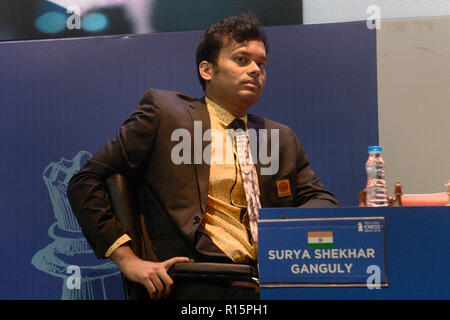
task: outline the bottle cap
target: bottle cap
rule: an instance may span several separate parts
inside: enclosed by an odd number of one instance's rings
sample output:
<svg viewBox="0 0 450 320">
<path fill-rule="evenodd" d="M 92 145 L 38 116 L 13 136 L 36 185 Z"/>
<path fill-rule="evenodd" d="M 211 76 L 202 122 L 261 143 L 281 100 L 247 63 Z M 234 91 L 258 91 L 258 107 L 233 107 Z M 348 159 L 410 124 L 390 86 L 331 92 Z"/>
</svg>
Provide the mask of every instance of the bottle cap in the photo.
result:
<svg viewBox="0 0 450 320">
<path fill-rule="evenodd" d="M 369 146 L 368 148 L 368 152 L 380 152 L 382 151 L 382 147 L 380 146 Z"/>
</svg>

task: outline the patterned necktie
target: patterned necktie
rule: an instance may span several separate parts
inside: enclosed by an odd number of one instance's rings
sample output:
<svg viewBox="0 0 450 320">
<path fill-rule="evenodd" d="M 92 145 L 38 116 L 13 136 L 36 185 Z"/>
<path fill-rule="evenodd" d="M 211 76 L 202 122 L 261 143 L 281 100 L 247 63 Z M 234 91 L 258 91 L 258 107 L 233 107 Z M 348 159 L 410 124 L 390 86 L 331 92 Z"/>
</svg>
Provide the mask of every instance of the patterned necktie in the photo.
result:
<svg viewBox="0 0 450 320">
<path fill-rule="evenodd" d="M 258 210 L 261 206 L 258 194 L 257 177 L 256 170 L 251 157 L 248 134 L 245 130 L 245 122 L 240 119 L 234 119 L 230 126 L 235 130 L 236 144 L 239 164 L 241 169 L 243 183 L 247 201 L 247 207 L 249 218 L 250 229 L 253 242 L 257 246 L 258 236 L 257 224 L 258 218 Z"/>
</svg>

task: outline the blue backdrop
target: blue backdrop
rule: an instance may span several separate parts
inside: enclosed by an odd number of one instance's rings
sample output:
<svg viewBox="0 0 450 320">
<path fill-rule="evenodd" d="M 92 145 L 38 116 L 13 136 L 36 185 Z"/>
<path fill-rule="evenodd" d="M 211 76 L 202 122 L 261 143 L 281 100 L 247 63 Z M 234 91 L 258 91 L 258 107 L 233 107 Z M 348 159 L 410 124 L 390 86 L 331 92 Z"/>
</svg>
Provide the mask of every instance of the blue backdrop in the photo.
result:
<svg viewBox="0 0 450 320">
<path fill-rule="evenodd" d="M 97 261 L 87 245 L 73 217 L 65 195 L 65 187 L 71 175 L 114 134 L 121 124 L 136 107 L 140 98 L 149 87 L 180 91 L 200 98 L 203 93 L 196 74 L 195 50 L 203 32 L 180 32 L 174 33 L 0 43 L 0 104 L 1 112 L 0 141 L 2 152 L 0 159 L 0 258 L 0 299 L 119 299 L 123 297 L 120 276 L 116 267 L 107 261 Z M 367 29 L 365 22 L 298 26 L 266 27 L 271 49 L 266 88 L 260 100 L 250 111 L 289 125 L 295 130 L 311 161 L 312 167 L 328 189 L 333 192 L 343 205 L 357 205 L 357 193 L 365 184 L 364 164 L 367 156 L 367 146 L 378 144 L 376 48 L 376 31 Z M 81 289 L 70 289 L 69 282 L 73 280 L 69 265 L 81 266 Z"/>
</svg>

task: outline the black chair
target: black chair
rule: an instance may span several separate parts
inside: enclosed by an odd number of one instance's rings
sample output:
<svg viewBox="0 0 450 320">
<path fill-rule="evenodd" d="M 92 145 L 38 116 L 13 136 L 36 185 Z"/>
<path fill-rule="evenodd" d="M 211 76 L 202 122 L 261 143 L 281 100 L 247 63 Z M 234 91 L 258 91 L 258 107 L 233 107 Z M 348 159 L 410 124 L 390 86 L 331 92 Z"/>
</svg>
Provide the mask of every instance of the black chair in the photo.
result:
<svg viewBox="0 0 450 320">
<path fill-rule="evenodd" d="M 113 211 L 119 220 L 126 228 L 131 239 L 131 247 L 137 256 L 144 260 L 155 261 L 160 261 L 154 251 L 149 235 L 147 231 L 143 214 L 139 213 L 135 205 L 134 193 L 131 185 L 127 180 L 124 175 L 117 173 L 106 180 Z M 249 265 L 222 263 L 194 263 L 182 263 L 176 264 L 167 272 L 175 281 L 185 279 L 189 279 L 229 281 L 244 281 L 259 286 L 259 282 L 255 268 Z M 129 280 L 122 274 L 125 297 L 128 300 L 132 300 L 149 299 L 148 293 L 144 286 Z"/>
</svg>

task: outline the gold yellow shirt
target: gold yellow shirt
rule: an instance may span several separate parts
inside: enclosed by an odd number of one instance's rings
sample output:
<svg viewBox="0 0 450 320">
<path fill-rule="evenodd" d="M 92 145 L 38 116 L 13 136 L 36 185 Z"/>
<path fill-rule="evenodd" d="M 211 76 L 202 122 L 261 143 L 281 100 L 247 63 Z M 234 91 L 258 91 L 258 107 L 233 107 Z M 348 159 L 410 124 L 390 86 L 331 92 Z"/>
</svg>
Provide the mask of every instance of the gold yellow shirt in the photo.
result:
<svg viewBox="0 0 450 320">
<path fill-rule="evenodd" d="M 230 130 L 229 124 L 236 118 L 226 110 L 209 99 L 205 98 L 211 122 L 211 150 L 210 177 L 206 210 L 202 225 L 206 233 L 221 250 L 236 263 L 247 263 L 256 259 L 256 251 L 249 237 L 249 229 L 246 197 L 241 175 L 240 168 L 237 162 L 237 153 L 235 145 L 227 134 L 227 129 Z M 247 123 L 247 116 L 240 118 Z"/>
</svg>

